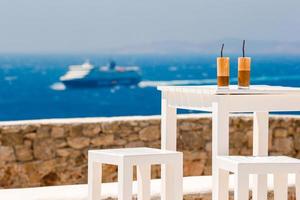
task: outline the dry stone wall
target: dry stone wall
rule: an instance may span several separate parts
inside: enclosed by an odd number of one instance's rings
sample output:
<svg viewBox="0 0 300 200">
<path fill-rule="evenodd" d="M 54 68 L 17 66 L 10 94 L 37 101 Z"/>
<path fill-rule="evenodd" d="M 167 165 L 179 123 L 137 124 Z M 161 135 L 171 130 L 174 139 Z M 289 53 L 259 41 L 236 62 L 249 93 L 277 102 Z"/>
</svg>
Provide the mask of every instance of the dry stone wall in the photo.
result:
<svg viewBox="0 0 300 200">
<path fill-rule="evenodd" d="M 38 120 L 33 121 L 5 122 L 0 123 L 0 188 L 30 187 L 38 186 L 85 183 L 87 182 L 87 153 L 89 149 L 119 148 L 128 147 L 140 147 L 145 146 L 149 147 L 160 148 L 160 116 L 150 117 L 95 118 L 87 119 Z M 177 146 L 179 150 L 184 152 L 184 176 L 211 174 L 211 115 L 185 115 L 178 118 Z M 271 116 L 270 121 L 269 153 L 274 155 L 282 154 L 300 158 L 300 118 L 288 116 Z M 252 151 L 252 118 L 248 116 L 231 117 L 230 124 L 230 154 L 250 155 Z M 104 182 L 113 181 L 117 179 L 116 167 L 109 165 L 104 165 Z M 152 169 L 152 178 L 159 177 L 160 167 L 155 165 Z"/>
</svg>

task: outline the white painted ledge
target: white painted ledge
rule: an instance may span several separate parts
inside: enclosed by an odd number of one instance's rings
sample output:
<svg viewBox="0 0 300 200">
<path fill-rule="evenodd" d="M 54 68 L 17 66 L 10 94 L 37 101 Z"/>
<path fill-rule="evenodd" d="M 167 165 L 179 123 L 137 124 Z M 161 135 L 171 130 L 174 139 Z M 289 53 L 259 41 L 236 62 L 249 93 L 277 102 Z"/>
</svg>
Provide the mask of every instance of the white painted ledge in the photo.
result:
<svg viewBox="0 0 300 200">
<path fill-rule="evenodd" d="M 11 189 L 0 189 L 0 199 L 3 200 L 61 200 L 87 200 L 87 185 L 85 184 L 83 185 L 75 185 L 59 186 L 43 187 L 33 188 Z M 211 176 L 196 176 L 192 177 L 184 177 L 183 186 L 184 195 L 191 195 L 196 194 L 203 195 L 207 195 L 211 193 Z M 103 198 L 108 197 L 117 198 L 117 185 L 114 181 L 114 183 L 104 183 L 102 187 L 103 189 Z M 160 180 L 156 179 L 151 181 L 151 197 L 159 197 L 160 193 Z M 295 181 L 295 177 L 293 175 L 289 175 L 289 187 L 294 186 Z M 269 176 L 268 181 L 268 187 L 271 191 L 273 187 L 273 180 L 272 176 Z M 230 190 L 233 191 L 233 187 L 234 179 L 233 175 L 230 175 Z M 136 195 L 137 188 L 137 184 L 138 183 L 134 182 L 133 187 L 133 194 Z M 253 184 L 251 177 L 250 180 L 250 188 L 252 188 Z"/>
<path fill-rule="evenodd" d="M 5 126 L 24 125 L 28 125 L 45 124 L 49 125 L 54 124 L 52 125 L 65 124 L 70 124 L 77 123 L 81 124 L 92 123 L 109 122 L 122 121 L 132 121 L 137 120 L 135 121 L 152 120 L 157 120 L 161 118 L 161 116 L 159 115 L 145 115 L 143 116 L 130 116 L 108 117 L 93 117 L 71 118 L 66 118 L 44 119 L 23 120 L 11 121 L 0 121 L 0 126 Z M 178 114 L 178 119 L 199 118 L 211 118 L 211 113 L 201 113 L 197 114 Z M 300 119 L 300 115 L 291 115 L 281 114 L 283 115 L 277 114 L 271 114 L 270 117 L 275 118 L 291 118 Z M 252 117 L 252 115 L 248 114 L 234 114 L 230 116 L 245 117 Z"/>
</svg>

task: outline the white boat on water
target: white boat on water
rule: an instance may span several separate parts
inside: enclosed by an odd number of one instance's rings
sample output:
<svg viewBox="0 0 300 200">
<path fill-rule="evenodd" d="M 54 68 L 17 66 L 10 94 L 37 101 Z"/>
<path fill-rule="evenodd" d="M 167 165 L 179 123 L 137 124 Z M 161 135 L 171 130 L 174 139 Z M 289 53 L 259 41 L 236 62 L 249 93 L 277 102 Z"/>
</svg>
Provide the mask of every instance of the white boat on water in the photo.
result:
<svg viewBox="0 0 300 200">
<path fill-rule="evenodd" d="M 73 65 L 69 66 L 69 69 L 66 74 L 60 77 L 60 81 L 64 83 L 68 87 L 94 87 L 103 86 L 124 85 L 135 85 L 139 83 L 141 79 L 139 66 L 117 66 L 115 62 L 111 61 L 108 66 L 95 67 L 87 61 L 81 65 Z"/>
</svg>

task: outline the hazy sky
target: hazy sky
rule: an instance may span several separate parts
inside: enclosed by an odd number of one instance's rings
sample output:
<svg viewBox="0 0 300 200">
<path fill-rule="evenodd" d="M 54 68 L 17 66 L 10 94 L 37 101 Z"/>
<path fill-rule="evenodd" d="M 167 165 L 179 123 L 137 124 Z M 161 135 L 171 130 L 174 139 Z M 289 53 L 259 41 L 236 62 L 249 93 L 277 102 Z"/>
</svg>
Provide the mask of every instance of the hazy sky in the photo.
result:
<svg viewBox="0 0 300 200">
<path fill-rule="evenodd" d="M 0 52 L 23 52 L 27 53 L 38 52 L 42 53 L 53 52 L 94 52 L 147 43 L 166 41 L 185 41 L 198 43 L 226 38 L 243 38 L 259 40 L 294 41 L 300 41 L 300 0 L 150 0 L 146 1 L 140 0 L 23 0 L 0 0 Z"/>
</svg>

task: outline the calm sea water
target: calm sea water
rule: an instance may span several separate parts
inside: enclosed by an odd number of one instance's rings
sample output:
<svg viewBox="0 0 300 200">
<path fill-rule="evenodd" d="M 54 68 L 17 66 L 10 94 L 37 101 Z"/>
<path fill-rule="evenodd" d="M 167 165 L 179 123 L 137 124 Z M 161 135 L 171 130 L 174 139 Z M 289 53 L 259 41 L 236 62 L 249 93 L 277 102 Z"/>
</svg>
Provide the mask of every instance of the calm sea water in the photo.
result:
<svg viewBox="0 0 300 200">
<path fill-rule="evenodd" d="M 175 55 L 162 56 L 152 55 L 145 56 L 137 55 L 126 56 L 70 55 L 0 55 L 0 120 L 11 120 L 53 118 L 85 117 L 147 115 L 160 114 L 160 93 L 156 89 L 156 85 L 161 84 L 174 84 L 178 83 L 203 85 L 216 83 L 215 79 L 216 73 L 215 56 Z M 115 59 L 119 65 L 136 65 L 140 66 L 142 73 L 142 83 L 138 86 L 119 86 L 100 88 L 68 89 L 64 89 L 58 84 L 60 76 L 67 71 L 68 65 L 75 64 L 80 64 L 88 59 L 97 66 L 106 64 L 110 58 Z M 252 84 L 262 84 L 292 86 L 300 86 L 300 57 L 294 56 L 279 56 L 252 56 Z M 236 78 L 237 66 L 237 56 L 231 56 L 231 76 Z M 232 78 L 231 84 L 236 83 L 236 79 Z"/>
</svg>

